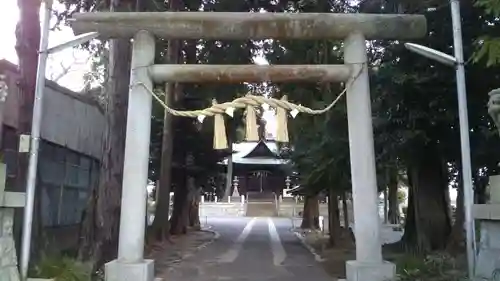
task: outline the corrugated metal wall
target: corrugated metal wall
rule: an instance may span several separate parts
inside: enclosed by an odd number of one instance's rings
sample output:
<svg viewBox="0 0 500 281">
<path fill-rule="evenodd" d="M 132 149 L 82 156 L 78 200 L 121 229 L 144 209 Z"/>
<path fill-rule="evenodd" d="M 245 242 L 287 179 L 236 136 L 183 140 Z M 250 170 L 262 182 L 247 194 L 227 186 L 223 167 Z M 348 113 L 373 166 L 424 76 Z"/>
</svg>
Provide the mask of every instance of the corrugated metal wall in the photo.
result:
<svg viewBox="0 0 500 281">
<path fill-rule="evenodd" d="M 104 117 L 95 104 L 88 98 L 83 95 L 71 91 L 66 88 L 62 87 L 51 81 L 47 81 L 43 104 L 43 111 L 41 133 L 41 137 L 46 140 L 84 154 L 100 159 L 102 138 L 104 129 Z M 6 100 L 4 118 L 4 124 L 10 127 L 16 128 L 18 123 L 18 89 L 16 83 L 18 75 L 16 66 L 4 60 L 0 60 L 0 73 L 6 74 L 9 90 L 9 94 Z"/>
<path fill-rule="evenodd" d="M 82 95 L 71 91 L 51 81 L 47 81 L 44 95 L 41 134 L 40 154 L 38 166 L 38 177 L 37 186 L 42 192 L 43 225 L 48 226 L 75 225 L 79 223 L 86 205 L 89 194 L 97 182 L 105 121 L 104 116 L 93 101 Z M 2 148 L 7 166 L 7 189 L 15 189 L 17 170 L 17 151 L 18 141 L 16 130 L 18 123 L 18 88 L 16 84 L 18 78 L 17 67 L 4 60 L 0 60 L 0 74 L 6 74 L 9 92 L 6 102 L 3 122 L 4 128 L 2 132 Z"/>
<path fill-rule="evenodd" d="M 104 127 L 104 116 L 96 106 L 91 105 L 62 92 L 62 87 L 54 87 L 54 85 L 48 85 L 46 89 L 43 107 L 43 111 L 41 133 L 41 137 L 45 140 L 68 148 L 75 151 L 100 159 L 102 138 Z"/>
</svg>

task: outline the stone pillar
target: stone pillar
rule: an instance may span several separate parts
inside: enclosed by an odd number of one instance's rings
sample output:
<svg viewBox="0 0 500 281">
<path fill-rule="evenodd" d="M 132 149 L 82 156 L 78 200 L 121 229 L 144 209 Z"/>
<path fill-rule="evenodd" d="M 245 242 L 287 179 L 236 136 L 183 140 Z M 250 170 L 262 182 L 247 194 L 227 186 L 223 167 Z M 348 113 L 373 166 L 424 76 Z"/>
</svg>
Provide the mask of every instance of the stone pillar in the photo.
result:
<svg viewBox="0 0 500 281">
<path fill-rule="evenodd" d="M 17 265 L 17 258 L 14 239 L 13 233 L 14 209 L 12 208 L 6 208 L 0 207 L 0 280 L 4 281 L 19 281 L 20 277 Z"/>
<path fill-rule="evenodd" d="M 5 183 L 7 172 L 7 167 L 5 163 L 0 163 L 0 281 L 20 281 L 21 277 L 18 270 L 17 255 L 15 245 L 13 229 L 14 221 L 14 208 L 20 208 L 25 206 L 26 198 L 25 193 L 17 192 L 11 192 L 5 191 Z"/>
<path fill-rule="evenodd" d="M 361 72 L 347 90 L 347 103 L 348 125 L 351 168 L 352 186 L 356 248 L 356 260 L 346 262 L 346 276 L 348 281 L 381 281 L 391 279 L 395 276 L 395 266 L 390 263 L 383 262 L 381 253 L 380 222 L 378 207 L 378 199 L 375 164 L 373 130 L 372 125 L 372 117 L 365 37 L 359 33 L 351 33 L 344 42 L 344 57 L 345 63 L 352 66 L 353 75 L 357 75 L 361 68 Z"/>
<path fill-rule="evenodd" d="M 489 176 L 488 194 L 489 192 L 489 202 L 486 204 L 477 204 L 474 206 L 475 210 L 474 211 L 475 219 L 479 219 L 480 231 L 481 235 L 479 245 L 478 253 L 476 257 L 476 263 L 474 275 L 479 280 L 495 280 L 496 273 L 500 267 L 500 200 L 500 175 Z"/>
<path fill-rule="evenodd" d="M 121 281 L 125 280 L 144 281 L 152 281 L 154 277 L 154 264 L 152 260 L 143 260 L 147 192 L 150 133 L 152 105 L 152 96 L 144 87 L 152 88 L 152 81 L 149 75 L 147 67 L 153 64 L 155 53 L 155 39 L 151 34 L 145 31 L 139 31 L 134 38 L 132 55 L 129 98 L 125 151 L 123 184 L 121 214 L 119 240 L 118 259 L 106 264 L 105 281 Z M 143 82 L 144 86 L 136 85 Z"/>
</svg>

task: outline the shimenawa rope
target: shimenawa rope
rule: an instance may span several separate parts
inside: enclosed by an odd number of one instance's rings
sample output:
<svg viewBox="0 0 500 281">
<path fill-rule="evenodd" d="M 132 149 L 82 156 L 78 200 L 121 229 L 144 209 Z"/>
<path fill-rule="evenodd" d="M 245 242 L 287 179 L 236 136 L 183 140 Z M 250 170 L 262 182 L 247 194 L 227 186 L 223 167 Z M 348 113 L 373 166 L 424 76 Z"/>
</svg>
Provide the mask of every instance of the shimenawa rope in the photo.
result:
<svg viewBox="0 0 500 281">
<path fill-rule="evenodd" d="M 199 110 L 190 110 L 182 111 L 171 108 L 153 91 L 147 87 L 144 83 L 140 82 L 135 83 L 130 87 L 141 86 L 149 92 L 164 108 L 166 112 L 175 116 L 183 117 L 198 118 L 201 123 L 206 116 L 214 116 L 214 149 L 227 149 L 228 147 L 223 115 L 227 114 L 232 117 L 235 109 L 246 108 L 246 119 L 247 133 L 246 137 L 247 141 L 257 141 L 258 137 L 256 121 L 255 107 L 266 104 L 277 109 L 277 128 L 276 141 L 281 142 L 288 142 L 287 119 L 287 111 L 290 111 L 293 118 L 299 113 L 305 113 L 313 115 L 317 115 L 322 114 L 330 110 L 345 94 L 347 90 L 359 76 L 366 65 L 362 65 L 356 74 L 351 78 L 342 92 L 329 105 L 322 109 L 312 109 L 308 107 L 292 103 L 287 100 L 286 94 L 280 99 L 270 98 L 249 94 L 243 97 L 237 98 L 231 102 L 219 103 L 214 99 L 211 107 Z"/>
</svg>

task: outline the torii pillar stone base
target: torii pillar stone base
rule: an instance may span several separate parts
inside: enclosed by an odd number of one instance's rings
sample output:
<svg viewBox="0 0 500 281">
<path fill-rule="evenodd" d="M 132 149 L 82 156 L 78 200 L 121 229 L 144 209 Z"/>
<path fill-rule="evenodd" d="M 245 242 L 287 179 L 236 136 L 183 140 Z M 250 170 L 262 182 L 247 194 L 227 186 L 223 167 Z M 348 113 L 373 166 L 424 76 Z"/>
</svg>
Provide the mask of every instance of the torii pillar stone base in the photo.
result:
<svg viewBox="0 0 500 281">
<path fill-rule="evenodd" d="M 134 36 L 132 56 L 127 126 L 126 135 L 123 185 L 121 207 L 121 215 L 119 237 L 118 258 L 105 266 L 105 281 L 112 281 L 154 281 L 154 261 L 143 259 L 144 249 L 145 223 L 146 213 L 149 154 L 152 102 L 152 96 L 144 87 L 136 85 L 141 82 L 148 88 L 152 89 L 152 81 L 147 67 L 154 63 L 155 47 L 155 37 L 147 31 L 140 31 Z"/>
<path fill-rule="evenodd" d="M 105 281 L 123 281 L 127 280 L 140 281 L 154 281 L 154 260 L 143 260 L 138 262 L 130 263 L 117 259 L 106 264 L 105 267 Z"/>
</svg>

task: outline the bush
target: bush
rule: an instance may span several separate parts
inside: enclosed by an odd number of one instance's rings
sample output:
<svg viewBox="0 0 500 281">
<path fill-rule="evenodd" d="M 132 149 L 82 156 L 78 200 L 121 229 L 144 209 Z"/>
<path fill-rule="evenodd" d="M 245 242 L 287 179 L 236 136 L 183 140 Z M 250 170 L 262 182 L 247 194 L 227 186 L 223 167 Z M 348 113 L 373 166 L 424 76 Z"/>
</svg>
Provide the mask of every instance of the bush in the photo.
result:
<svg viewBox="0 0 500 281">
<path fill-rule="evenodd" d="M 53 278 L 57 281 L 91 281 L 92 272 L 92 268 L 90 264 L 87 264 L 68 257 L 42 257 L 39 263 L 34 267 L 32 271 L 31 276 L 38 278 Z"/>
<path fill-rule="evenodd" d="M 424 257 L 426 258 L 411 256 L 407 256 L 397 261 L 397 268 L 398 272 L 397 276 L 397 280 L 402 281 L 460 281 L 466 279 L 466 273 L 457 263 L 456 259 L 448 255 L 442 254 L 435 254 Z"/>
</svg>

